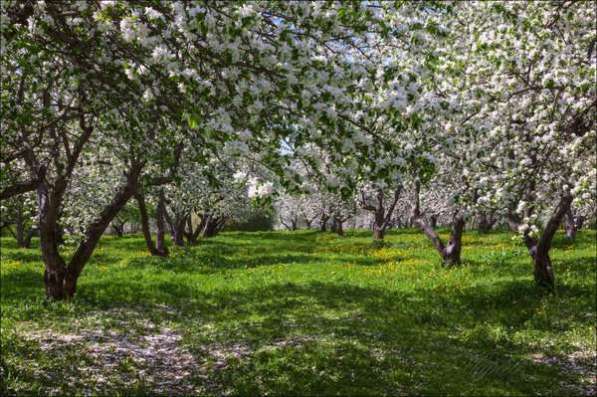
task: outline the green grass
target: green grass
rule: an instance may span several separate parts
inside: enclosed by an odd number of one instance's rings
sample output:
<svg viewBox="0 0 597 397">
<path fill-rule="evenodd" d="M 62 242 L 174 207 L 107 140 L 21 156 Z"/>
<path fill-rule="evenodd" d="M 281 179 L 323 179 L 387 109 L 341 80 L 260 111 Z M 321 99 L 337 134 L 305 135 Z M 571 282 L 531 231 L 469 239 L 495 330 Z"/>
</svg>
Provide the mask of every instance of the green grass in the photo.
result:
<svg viewBox="0 0 597 397">
<path fill-rule="evenodd" d="M 173 250 L 170 259 L 148 257 L 141 237 L 105 237 L 80 278 L 76 299 L 67 303 L 49 303 L 43 298 L 42 266 L 38 249 L 17 249 L 12 239 L 2 238 L 1 300 L 2 316 L 2 394 L 74 394 L 141 395 L 160 392 L 160 377 L 175 379 L 168 371 L 181 373 L 173 393 L 268 395 L 572 395 L 594 389 L 596 326 L 596 231 L 582 231 L 574 244 L 557 235 L 552 255 L 557 276 L 557 291 L 552 295 L 534 286 L 530 261 L 525 248 L 508 233 L 464 234 L 463 265 L 445 270 L 427 240 L 415 230 L 391 231 L 383 248 L 373 248 L 368 231 L 349 232 L 346 238 L 318 232 L 225 233 L 190 249 Z M 154 353 L 162 346 L 171 362 L 144 356 L 125 343 L 145 346 L 155 337 Z M 182 337 L 174 343 L 168 342 L 168 332 Z M 192 361 L 177 365 L 185 357 Z"/>
</svg>

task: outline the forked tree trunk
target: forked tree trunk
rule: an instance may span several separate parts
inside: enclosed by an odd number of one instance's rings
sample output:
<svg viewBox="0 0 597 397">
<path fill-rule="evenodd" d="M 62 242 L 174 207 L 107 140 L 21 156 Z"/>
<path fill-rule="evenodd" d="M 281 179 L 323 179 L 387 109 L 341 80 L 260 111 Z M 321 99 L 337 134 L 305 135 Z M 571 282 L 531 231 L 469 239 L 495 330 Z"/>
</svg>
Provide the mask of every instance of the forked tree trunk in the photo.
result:
<svg viewBox="0 0 597 397">
<path fill-rule="evenodd" d="M 212 237 L 219 233 L 224 227 L 226 222 L 226 218 L 222 216 L 216 216 L 209 214 L 205 216 L 204 228 L 201 231 L 201 237 L 207 238 Z"/>
<path fill-rule="evenodd" d="M 380 189 L 377 193 L 377 201 L 374 205 L 368 204 L 364 196 L 362 192 L 362 208 L 373 213 L 374 216 L 372 228 L 373 234 L 373 239 L 378 241 L 384 239 L 386 229 L 389 225 L 402 189 L 401 187 L 394 190 L 394 196 L 390 206 L 386 209 L 384 201 L 384 192 Z"/>
<path fill-rule="evenodd" d="M 555 278 L 552 264 L 549 256 L 549 252 L 553 238 L 565 215 L 569 211 L 572 200 L 572 195 L 565 195 L 560 200 L 554 212 L 546 225 L 534 251 L 530 252 L 534 262 L 534 276 L 537 284 L 551 288 L 555 287 Z"/>
<path fill-rule="evenodd" d="M 184 246 L 184 239 L 186 235 L 185 225 L 187 217 L 175 212 L 173 219 L 168 212 L 166 208 L 164 211 L 164 217 L 170 229 L 172 239 L 175 245 L 180 246 Z"/>
<path fill-rule="evenodd" d="M 185 234 L 187 239 L 187 243 L 190 245 L 194 245 L 198 243 L 198 240 L 202 231 L 205 226 L 205 216 L 202 216 L 199 224 L 194 230 L 192 222 L 192 218 L 189 214 L 186 221 L 187 227 Z"/>
<path fill-rule="evenodd" d="M 534 278 L 537 285 L 553 289 L 555 285 L 555 276 L 552 263 L 549 254 L 554 235 L 562 222 L 571 205 L 572 199 L 571 195 L 566 194 L 560 198 L 559 202 L 547 223 L 541 235 L 537 238 L 532 237 L 527 234 L 524 235 L 524 242 L 532 259 L 534 271 Z M 518 229 L 519 221 L 515 216 L 511 215 L 507 219 L 511 228 Z"/>
<path fill-rule="evenodd" d="M 414 224 L 419 227 L 432 243 L 437 252 L 439 253 L 445 266 L 450 266 L 460 264 L 461 260 L 462 236 L 464 230 L 465 222 L 461 215 L 455 215 L 452 226 L 450 238 L 447 244 L 445 245 L 438 234 L 435 231 L 425 220 L 422 216 L 419 215 L 414 218 Z"/>
<path fill-rule="evenodd" d="M 149 222 L 149 218 L 143 192 L 136 192 L 135 195 L 139 208 L 141 223 L 142 230 L 146 243 L 148 250 L 152 256 L 167 256 L 167 252 L 160 251 L 153 240 L 151 233 Z"/>
<path fill-rule="evenodd" d="M 102 235 L 110 223 L 135 192 L 137 179 L 141 170 L 141 166 L 135 166 L 127 176 L 127 183 L 119 189 L 113 197 L 111 202 L 105 207 L 94 221 L 88 225 L 83 238 L 67 265 L 58 250 L 58 212 L 66 184 L 64 180 L 57 181 L 51 191 L 43 182 L 37 188 L 40 245 L 45 266 L 44 279 L 46 295 L 49 299 L 58 300 L 72 298 L 76 291 L 77 281 L 85 265 L 91 256 Z"/>
</svg>

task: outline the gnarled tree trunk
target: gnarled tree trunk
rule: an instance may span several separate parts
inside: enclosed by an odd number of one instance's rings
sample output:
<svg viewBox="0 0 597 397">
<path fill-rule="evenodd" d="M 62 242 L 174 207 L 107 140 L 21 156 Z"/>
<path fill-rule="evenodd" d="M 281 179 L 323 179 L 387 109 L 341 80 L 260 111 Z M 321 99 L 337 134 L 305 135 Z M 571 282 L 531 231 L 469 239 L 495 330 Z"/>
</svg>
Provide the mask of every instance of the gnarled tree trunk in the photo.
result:
<svg viewBox="0 0 597 397">
<path fill-rule="evenodd" d="M 77 281 L 83 269 L 93 252 L 102 235 L 112 220 L 134 194 L 136 189 L 136 183 L 142 167 L 138 166 L 133 168 L 127 176 L 127 183 L 118 190 L 110 202 L 87 228 L 82 240 L 68 263 L 64 261 L 58 250 L 59 235 L 57 226 L 59 209 L 66 184 L 64 179 L 56 181 L 52 190 L 43 182 L 38 185 L 37 189 L 40 244 L 45 267 L 44 276 L 46 295 L 49 299 L 58 300 L 67 299 L 73 297 L 76 291 Z"/>
<path fill-rule="evenodd" d="M 280 221 L 284 227 L 286 227 L 287 230 L 293 231 L 297 230 L 297 226 L 298 220 L 296 216 L 292 216 L 289 220 L 288 223 L 284 221 L 284 220 L 280 218 Z"/>
<path fill-rule="evenodd" d="M 524 242 L 532 259 L 534 270 L 534 278 L 537 285 L 553 289 L 555 285 L 555 276 L 552 263 L 549 254 L 553 238 L 562 221 L 569 209 L 572 201 L 572 196 L 568 194 L 564 194 L 561 198 L 540 236 L 536 238 L 530 236 L 528 230 L 524 235 Z M 507 220 L 511 228 L 517 231 L 520 221 L 514 215 L 510 215 Z"/>
<path fill-rule="evenodd" d="M 72 297 L 75 293 L 76 289 L 77 281 L 85 265 L 91 256 L 101 237 L 112 220 L 118 213 L 134 195 L 137 187 L 137 182 L 141 169 L 141 165 L 137 165 L 127 174 L 127 183 L 120 188 L 116 193 L 109 204 L 105 207 L 99 215 L 87 228 L 84 238 L 73 255 L 68 265 L 65 281 L 65 291 L 68 297 Z"/>
<path fill-rule="evenodd" d="M 388 208 L 386 209 L 384 201 L 384 193 L 380 188 L 377 192 L 376 202 L 375 205 L 368 204 L 362 192 L 361 208 L 374 213 L 374 218 L 372 227 L 374 240 L 383 240 L 385 236 L 385 232 L 390 223 L 391 218 L 401 193 L 401 186 L 394 191 L 393 200 Z"/>
<path fill-rule="evenodd" d="M 537 239 L 525 236 L 525 245 L 526 245 L 533 262 L 533 267 L 534 279 L 538 285 L 553 288 L 555 281 L 555 277 L 553 268 L 549 254 L 549 248 L 544 245 L 540 247 Z"/>
<path fill-rule="evenodd" d="M 464 230 L 465 222 L 462 216 L 455 214 L 453 221 L 450 238 L 447 244 L 444 244 L 440 237 L 430 225 L 425 220 L 419 213 L 414 218 L 414 224 L 421 229 L 433 244 L 434 247 L 440 255 L 445 266 L 450 266 L 460 264 L 461 260 L 462 236 Z"/>
</svg>

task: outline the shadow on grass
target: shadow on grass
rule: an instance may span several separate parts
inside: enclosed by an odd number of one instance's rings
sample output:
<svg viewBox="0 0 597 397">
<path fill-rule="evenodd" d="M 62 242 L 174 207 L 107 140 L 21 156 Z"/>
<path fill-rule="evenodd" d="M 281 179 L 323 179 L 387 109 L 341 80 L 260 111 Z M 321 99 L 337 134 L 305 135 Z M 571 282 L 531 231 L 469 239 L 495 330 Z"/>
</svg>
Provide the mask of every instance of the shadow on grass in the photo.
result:
<svg viewBox="0 0 597 397">
<path fill-rule="evenodd" d="M 551 333 L 567 332 L 587 323 L 585 313 L 594 311 L 594 285 L 572 282 L 558 287 L 557 295 L 550 295 L 535 287 L 530 279 L 530 271 L 520 275 L 516 254 L 503 257 L 491 255 L 470 261 L 469 268 L 486 274 L 467 287 L 459 288 L 452 284 L 441 288 L 400 291 L 335 282 L 279 282 L 228 287 L 225 282 L 208 286 L 202 284 L 206 278 L 192 277 L 192 273 L 213 273 L 226 269 L 283 264 L 338 263 L 356 260 L 351 256 L 318 257 L 319 253 L 307 254 L 296 250 L 307 243 L 296 244 L 294 235 L 277 239 L 288 251 L 280 253 L 275 248 L 228 242 L 227 237 L 253 239 L 254 233 L 234 233 L 208 242 L 196 249 L 175 254 L 170 258 L 132 257 L 127 268 L 101 277 L 99 273 L 83 274 L 76 301 L 60 315 L 60 321 L 68 322 L 90 313 L 113 308 L 133 308 L 154 321 L 176 327 L 183 334 L 185 343 L 201 363 L 209 367 L 209 379 L 197 378 L 211 394 L 218 395 L 231 391 L 235 394 L 315 395 L 454 394 L 462 395 L 553 394 L 559 390 L 563 375 L 557 367 L 533 362 L 528 355 L 536 352 L 534 341 L 516 339 L 522 334 L 535 338 Z M 31 302 L 32 297 L 43 293 L 41 275 L 25 267 L 2 276 L 2 298 L 5 305 Z M 594 275 L 594 257 L 582 257 L 575 260 L 558 260 L 556 271 L 565 270 L 569 279 L 576 280 Z M 143 249 L 142 240 L 110 240 L 120 248 Z M 186 273 L 183 277 L 156 274 L 158 270 Z M 316 233 L 304 233 L 304 242 L 312 242 Z M 96 263 L 112 260 L 109 256 L 93 258 Z M 30 313 L 47 315 L 45 310 L 33 308 Z M 210 368 L 210 359 L 226 361 Z M 376 264 L 376 259 L 361 258 L 365 263 Z"/>
<path fill-rule="evenodd" d="M 2 260 L 12 260 L 20 262 L 41 262 L 41 259 L 39 250 L 33 249 L 17 249 L 13 250 L 3 250 L 2 255 Z"/>
<path fill-rule="evenodd" d="M 360 266 L 374 266 L 379 264 L 380 260 L 370 257 L 356 257 L 348 255 L 339 255 L 332 258 L 328 257 L 324 259 L 314 254 L 281 254 L 277 253 L 267 254 L 255 254 L 239 257 L 228 257 L 217 255 L 206 255 L 204 251 L 201 255 L 195 256 L 191 254 L 167 258 L 153 257 L 134 258 L 128 262 L 128 266 L 135 269 L 146 269 L 151 268 L 160 271 L 170 271 L 178 273 L 207 274 L 217 273 L 223 270 L 242 269 L 270 266 L 320 264 L 324 266 L 349 263 Z"/>
<path fill-rule="evenodd" d="M 385 394 L 404 386 L 404 392 L 473 394 L 474 390 L 515 391 L 525 394 L 536 392 L 539 383 L 548 391 L 557 377 L 557 369 L 532 362 L 527 356 L 535 350 L 530 346 L 513 343 L 501 333 L 513 333 L 531 326 L 536 332 L 553 328 L 553 324 L 538 315 L 538 308 L 550 297 L 526 281 L 504 282 L 492 287 L 471 287 L 458 294 L 449 291 L 432 294 L 428 290 L 409 293 L 390 293 L 378 289 L 318 282 L 304 284 L 286 283 L 237 291 L 202 291 L 200 287 L 173 281 L 159 281 L 149 284 L 104 281 L 88 283 L 80 292 L 80 300 L 88 302 L 105 301 L 109 296 L 114 307 L 144 304 L 150 312 L 157 304 L 175 308 L 176 314 L 167 320 L 179 323 L 194 353 L 203 358 L 212 348 L 225 351 L 239 345 L 248 352 L 242 359 L 231 359 L 224 368 L 213 372 L 214 387 L 231 387 L 239 394 L 254 394 L 269 390 L 279 394 L 341 393 L 346 394 Z M 585 289 L 567 288 L 560 292 L 561 299 L 591 293 Z M 563 330 L 583 319 L 573 315 L 559 320 Z M 215 394 L 225 389 L 214 389 Z"/>
<path fill-rule="evenodd" d="M 10 302 L 22 302 L 36 295 L 43 295 L 44 287 L 42 273 L 28 268 L 24 269 L 20 269 L 7 273 L 3 273 L 0 279 L 0 284 L 2 288 L 0 287 L 2 303 L 6 304 Z"/>
</svg>

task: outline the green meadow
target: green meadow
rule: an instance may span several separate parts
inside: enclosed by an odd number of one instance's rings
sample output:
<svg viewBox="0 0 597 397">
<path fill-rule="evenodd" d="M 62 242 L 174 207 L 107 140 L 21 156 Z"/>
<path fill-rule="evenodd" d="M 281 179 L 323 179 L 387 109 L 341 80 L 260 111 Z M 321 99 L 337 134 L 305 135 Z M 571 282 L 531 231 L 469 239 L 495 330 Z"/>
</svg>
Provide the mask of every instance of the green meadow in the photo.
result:
<svg viewBox="0 0 597 397">
<path fill-rule="evenodd" d="M 38 247 L 20 250 L 10 238 L 2 238 L 1 263 L 1 395 L 135 395 L 158 394 L 183 395 L 473 395 L 587 395 L 595 392 L 596 299 L 596 232 L 580 231 L 574 243 L 557 236 L 551 253 L 556 273 L 556 290 L 552 293 L 535 287 L 532 277 L 532 266 L 526 249 L 512 234 L 500 232 L 485 234 L 465 232 L 461 266 L 444 269 L 427 239 L 417 230 L 390 231 L 383 246 L 372 246 L 369 231 L 351 231 L 344 237 L 312 231 L 282 232 L 226 232 L 186 249 L 173 248 L 169 258 L 149 257 L 141 236 L 104 237 L 80 279 L 75 299 L 69 302 L 49 302 L 44 298 L 43 267 Z"/>
</svg>

